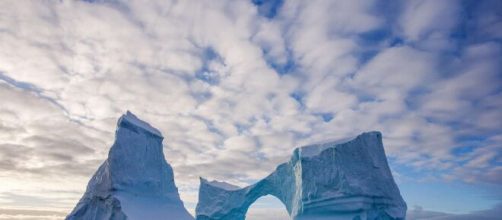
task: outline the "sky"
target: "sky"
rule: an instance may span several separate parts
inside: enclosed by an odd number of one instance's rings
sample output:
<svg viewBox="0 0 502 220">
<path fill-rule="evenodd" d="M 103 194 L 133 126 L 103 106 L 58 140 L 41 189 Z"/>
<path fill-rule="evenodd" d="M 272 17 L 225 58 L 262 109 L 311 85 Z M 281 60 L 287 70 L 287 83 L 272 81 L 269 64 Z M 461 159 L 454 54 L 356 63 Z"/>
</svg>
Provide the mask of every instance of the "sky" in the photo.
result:
<svg viewBox="0 0 502 220">
<path fill-rule="evenodd" d="M 379 0 L 182 0 L 88 0 L 84 1 L 56 0 L 2 0 L 0 7 L 0 219 L 59 219 L 69 213 L 83 193 L 89 179 L 106 157 L 114 138 L 116 120 L 128 109 L 163 132 L 165 157 L 174 169 L 176 183 L 186 207 L 192 211 L 196 205 L 199 177 L 226 181 L 241 186 L 252 184 L 273 171 L 278 164 L 287 161 L 295 147 L 316 142 L 353 137 L 361 132 L 377 130 L 382 132 L 385 149 L 395 179 L 408 206 L 408 219 L 494 219 L 502 213 L 502 10 L 502 1 L 480 0 Z M 275 220 L 285 215 L 284 206 L 274 197 L 265 197 L 252 206 L 249 218 L 264 219 L 272 213 Z"/>
</svg>

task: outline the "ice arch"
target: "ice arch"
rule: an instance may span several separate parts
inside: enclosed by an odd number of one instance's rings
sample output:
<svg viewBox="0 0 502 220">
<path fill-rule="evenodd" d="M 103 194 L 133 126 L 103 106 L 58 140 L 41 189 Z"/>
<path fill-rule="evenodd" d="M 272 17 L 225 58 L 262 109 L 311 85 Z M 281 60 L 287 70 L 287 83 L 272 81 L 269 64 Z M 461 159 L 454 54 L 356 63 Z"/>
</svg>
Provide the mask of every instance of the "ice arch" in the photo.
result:
<svg viewBox="0 0 502 220">
<path fill-rule="evenodd" d="M 197 219 L 202 220 L 212 220 L 216 219 L 223 220 L 244 220 L 248 209 L 256 200 L 263 196 L 270 195 L 274 196 L 282 202 L 286 208 L 289 214 L 298 212 L 298 201 L 295 201 L 297 192 L 290 189 L 298 189 L 296 177 L 294 173 L 296 168 L 290 167 L 294 164 L 287 163 L 280 166 L 271 175 L 255 184 L 241 189 L 216 181 L 210 182 L 202 178 L 199 191 L 199 202 L 196 209 Z M 200 201 L 209 201 L 215 201 L 215 203 L 206 205 Z"/>
<path fill-rule="evenodd" d="M 282 202 L 275 197 L 270 195 L 261 197 L 252 204 L 249 208 L 246 215 L 246 220 L 289 220 L 290 218 L 288 213 Z"/>
<path fill-rule="evenodd" d="M 259 198 L 266 195 L 276 196 L 285 206 L 291 217 L 296 220 L 313 219 L 319 220 L 330 219 L 344 219 L 393 220 L 404 219 L 406 214 L 406 204 L 402 198 L 398 188 L 393 179 L 384 151 L 381 134 L 377 132 L 368 132 L 360 135 L 354 139 L 345 143 L 328 142 L 330 143 L 312 145 L 295 149 L 289 162 L 279 165 L 272 174 L 252 185 L 243 188 L 239 188 L 223 182 L 211 181 L 200 178 L 199 201 L 196 208 L 196 216 L 198 220 L 244 220 L 249 206 Z"/>
</svg>

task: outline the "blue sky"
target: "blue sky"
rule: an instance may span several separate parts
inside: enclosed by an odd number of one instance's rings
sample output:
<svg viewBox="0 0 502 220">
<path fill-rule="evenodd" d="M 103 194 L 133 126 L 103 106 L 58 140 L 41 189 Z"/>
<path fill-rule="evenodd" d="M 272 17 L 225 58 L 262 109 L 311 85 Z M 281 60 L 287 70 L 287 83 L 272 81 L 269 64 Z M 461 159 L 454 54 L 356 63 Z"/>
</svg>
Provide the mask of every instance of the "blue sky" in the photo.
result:
<svg viewBox="0 0 502 220">
<path fill-rule="evenodd" d="M 409 207 L 411 219 L 431 218 L 444 219 L 487 215 L 501 209 L 502 189 L 502 110 L 502 2 L 489 0 L 339 1 L 320 0 L 180 1 L 99 0 L 93 1 L 8 1 L 0 1 L 0 124 L 0 215 L 11 209 L 33 214 L 38 209 L 64 213 L 71 209 L 82 194 L 89 178 L 105 158 L 112 141 L 116 119 L 128 109 L 160 129 L 165 137 L 165 156 L 174 169 L 181 195 L 188 207 L 193 208 L 197 200 L 198 177 L 222 180 L 243 186 L 254 182 L 270 173 L 277 164 L 286 161 L 295 147 L 314 142 L 352 137 L 364 131 L 377 130 L 383 132 L 385 149 L 396 180 Z M 281 205 L 272 198 L 257 202 L 256 219 L 268 207 L 282 213 Z"/>
</svg>

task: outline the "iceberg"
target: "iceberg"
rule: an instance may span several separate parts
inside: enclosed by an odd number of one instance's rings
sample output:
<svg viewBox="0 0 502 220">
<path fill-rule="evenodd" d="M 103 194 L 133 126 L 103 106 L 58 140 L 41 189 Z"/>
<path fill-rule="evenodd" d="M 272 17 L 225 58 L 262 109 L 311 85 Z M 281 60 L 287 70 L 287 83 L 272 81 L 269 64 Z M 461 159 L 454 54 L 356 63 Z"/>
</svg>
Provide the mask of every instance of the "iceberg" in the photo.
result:
<svg viewBox="0 0 502 220">
<path fill-rule="evenodd" d="M 244 220 L 249 206 L 259 198 L 266 195 L 276 196 L 285 206 L 292 219 L 299 220 L 398 220 L 405 219 L 407 207 L 394 180 L 386 158 L 380 132 L 368 132 L 360 135 L 354 139 L 344 143 L 330 142 L 302 147 L 295 149 L 291 158 L 288 162 L 279 165 L 274 172 L 265 178 L 252 185 L 242 188 L 216 181 L 210 181 L 200 178 L 199 201 L 196 208 L 196 220 Z"/>
<path fill-rule="evenodd" d="M 185 208 L 179 196 L 178 190 L 175 184 L 173 170 L 164 158 L 162 141 L 163 137 L 159 131 L 145 122 L 139 119 L 128 110 L 118 121 L 115 136 L 115 141 L 110 150 L 107 159 L 99 168 L 89 182 L 85 193 L 71 213 L 67 216 L 66 220 L 122 220 L 127 219 L 132 220 L 155 219 L 178 220 L 194 220 Z"/>
</svg>

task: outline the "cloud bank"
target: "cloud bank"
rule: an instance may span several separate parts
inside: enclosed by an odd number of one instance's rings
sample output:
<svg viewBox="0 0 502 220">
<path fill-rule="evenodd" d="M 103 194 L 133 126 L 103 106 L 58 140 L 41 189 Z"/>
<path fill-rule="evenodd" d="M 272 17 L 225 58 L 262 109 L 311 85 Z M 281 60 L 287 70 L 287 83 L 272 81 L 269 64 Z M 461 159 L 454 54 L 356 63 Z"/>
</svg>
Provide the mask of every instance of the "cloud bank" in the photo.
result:
<svg viewBox="0 0 502 220">
<path fill-rule="evenodd" d="M 262 177 L 288 158 L 294 147 L 323 140 L 346 138 L 368 130 L 383 131 L 386 150 L 398 181 L 462 181 L 477 184 L 502 184 L 502 129 L 500 125 L 502 103 L 501 46 L 502 34 L 501 3 L 494 1 L 332 1 L 317 0 L 213 1 L 7 1 L 0 2 L 0 180 L 0 203 L 4 207 L 47 207 L 65 211 L 73 206 L 84 189 L 87 179 L 105 158 L 112 141 L 116 119 L 126 110 L 130 110 L 161 130 L 164 136 L 166 158 L 174 167 L 177 183 L 188 206 L 192 207 L 197 199 L 198 176 L 223 180 L 245 186 Z"/>
</svg>

